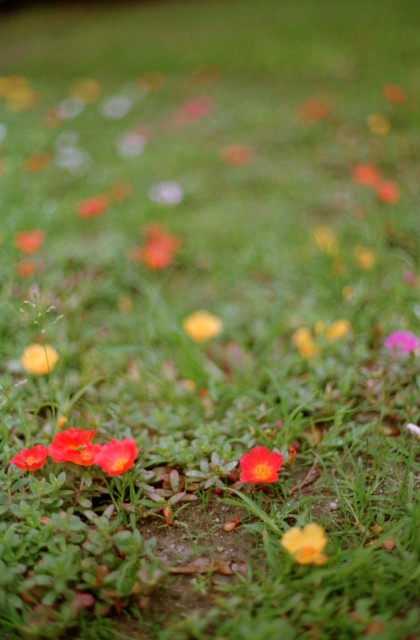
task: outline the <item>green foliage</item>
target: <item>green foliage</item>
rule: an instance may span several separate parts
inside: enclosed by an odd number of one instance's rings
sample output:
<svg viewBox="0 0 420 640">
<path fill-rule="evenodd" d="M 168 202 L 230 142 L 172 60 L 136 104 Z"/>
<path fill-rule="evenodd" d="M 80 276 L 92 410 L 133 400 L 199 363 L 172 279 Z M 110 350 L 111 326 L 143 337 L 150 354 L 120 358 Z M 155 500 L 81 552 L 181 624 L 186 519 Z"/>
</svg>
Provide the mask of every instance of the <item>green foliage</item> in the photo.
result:
<svg viewBox="0 0 420 640">
<path fill-rule="evenodd" d="M 25 75 L 36 97 L 33 109 L 16 110 L 0 95 L 0 121 L 9 127 L 1 144 L 0 287 L 0 639 L 63 638 L 126 640 L 125 620 L 135 621 L 135 635 L 166 640 L 329 640 L 377 636 L 384 640 L 413 640 L 418 626 L 419 549 L 418 462 L 416 436 L 403 429 L 407 422 L 419 424 L 420 360 L 414 355 L 391 358 L 382 345 L 386 335 L 400 327 L 419 333 L 418 275 L 419 261 L 417 145 L 420 52 L 415 1 L 374 0 L 370 2 L 235 0 L 222 3 L 177 3 L 90 9 L 46 7 L 9 17 L 0 24 L 4 76 Z M 197 610 L 193 600 L 183 615 L 173 615 L 159 589 L 171 586 L 153 539 L 139 533 L 144 524 L 174 525 L 180 537 L 187 529 L 181 515 L 192 508 L 204 518 L 216 497 L 244 515 L 231 536 L 249 535 L 258 554 L 244 573 L 212 588 L 207 608 Z M 131 437 L 141 451 L 135 469 L 121 477 L 107 478 L 97 469 L 52 463 L 31 474 L 8 466 L 15 451 L 38 444 L 49 445 L 63 416 L 69 426 L 98 430 L 94 441 Z M 286 453 L 294 442 L 298 457 L 268 490 L 239 487 L 237 461 L 251 447 L 261 445 Z M 127 257 L 150 222 L 163 224 L 183 241 L 173 265 L 155 273 Z M 327 563 L 319 567 L 297 566 L 278 543 L 284 530 L 314 521 L 322 524 L 328 536 Z M 349 178 L 353 165 L 369 162 L 401 187 L 401 200 L 387 206 Z M 74 82 L 87 76 L 100 82 L 101 96 L 72 119 L 54 122 L 55 109 L 67 98 Z M 39 378 L 25 373 L 18 361 L 24 348 L 38 339 L 54 346 L 61 357 L 51 375 Z M 220 316 L 224 333 L 208 343 L 194 343 L 183 333 L 182 319 L 200 307 Z M 13 240 L 19 231 L 43 228 L 46 242 L 33 259 L 37 273 L 25 279 L 17 274 L 21 256 Z M 131 184 L 131 193 L 96 219 L 80 219 L 76 213 L 79 203 L 123 183 Z M 172 131 L 171 116 L 184 102 L 203 95 L 214 101 L 215 111 L 200 121 Z M 149 187 L 164 180 L 177 180 L 186 192 L 183 201 L 171 210 L 148 199 Z M 131 159 L 117 153 L 119 140 L 139 126 L 151 134 L 141 155 Z M 90 159 L 82 168 L 68 171 L 56 163 L 59 146 L 71 140 Z M 330 104 L 332 114 L 321 122 L 302 122 L 299 107 L 313 95 Z M 298 327 L 308 327 L 321 353 L 308 361 L 300 355 L 292 336 Z M 124 119 L 105 119 L 102 104 L 113 94 L 131 97 L 131 109 Z M 236 143 L 248 145 L 254 156 L 249 164 L 234 166 L 222 161 L 221 149 Z M 322 253 L 313 241 L 313 229 L 327 224 L 337 236 L 338 254 Z M 346 318 L 352 327 L 344 338 L 330 341 L 317 327 Z M 399 106 L 385 102 L 381 92 L 384 83 L 401 83 L 408 100 Z M 391 129 L 386 136 L 372 134 L 366 121 L 373 113 L 385 116 Z M 370 248 L 376 261 L 372 269 L 363 271 L 353 254 L 358 246 Z M 153 70 L 163 75 L 158 91 L 144 91 L 138 78 Z M 33 154 L 45 154 L 49 162 L 40 172 L 26 170 Z M 204 594 L 211 583 L 205 575 L 195 588 Z M 320 475 L 314 482 L 302 483 L 311 467 Z"/>
</svg>

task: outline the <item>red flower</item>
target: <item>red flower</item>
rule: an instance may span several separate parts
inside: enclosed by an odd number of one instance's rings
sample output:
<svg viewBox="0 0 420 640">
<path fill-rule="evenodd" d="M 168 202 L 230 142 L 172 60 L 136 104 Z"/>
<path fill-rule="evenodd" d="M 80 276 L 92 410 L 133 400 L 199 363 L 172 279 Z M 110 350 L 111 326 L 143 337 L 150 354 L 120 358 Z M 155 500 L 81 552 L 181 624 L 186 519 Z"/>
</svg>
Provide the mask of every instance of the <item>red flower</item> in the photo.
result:
<svg viewBox="0 0 420 640">
<path fill-rule="evenodd" d="M 306 122 L 316 122 L 320 120 L 328 118 L 331 114 L 331 108 L 328 103 L 315 97 L 311 97 L 301 104 L 298 111 L 300 119 Z"/>
<path fill-rule="evenodd" d="M 250 452 L 243 455 L 240 459 L 240 466 L 241 470 L 240 479 L 241 482 L 263 482 L 270 483 L 274 482 L 278 479 L 279 471 L 283 461 L 282 456 L 276 452 L 270 452 L 265 446 L 259 446 L 250 450 Z"/>
<path fill-rule="evenodd" d="M 16 270 L 19 276 L 23 278 L 28 278 L 35 274 L 37 269 L 36 270 L 36 266 L 32 261 L 28 260 L 21 260 L 16 266 Z"/>
<path fill-rule="evenodd" d="M 15 245 L 22 253 L 29 254 L 35 253 L 42 245 L 44 241 L 44 232 L 40 228 L 35 230 L 26 232 L 21 232 L 16 235 L 14 241 Z"/>
<path fill-rule="evenodd" d="M 77 209 L 77 213 L 79 217 L 84 218 L 89 218 L 98 216 L 102 214 L 107 208 L 109 203 L 109 199 L 104 195 L 99 195 L 92 198 L 82 201 L 79 205 Z"/>
<path fill-rule="evenodd" d="M 403 89 L 397 85 L 393 84 L 388 84 L 383 87 L 383 93 L 384 97 L 389 103 L 397 105 L 404 103 L 406 99 L 406 95 Z"/>
<path fill-rule="evenodd" d="M 367 187 L 374 188 L 378 186 L 381 181 L 380 171 L 372 164 L 365 163 L 356 165 L 351 169 L 351 176 L 354 181 L 359 184 Z"/>
<path fill-rule="evenodd" d="M 223 160 L 228 164 L 234 166 L 238 166 L 245 165 L 251 162 L 253 158 L 253 153 L 251 149 L 245 145 L 241 144 L 231 144 L 233 145 L 228 145 L 222 148 L 220 153 Z"/>
<path fill-rule="evenodd" d="M 179 125 L 186 125 L 198 121 L 211 114 L 215 108 L 215 104 L 210 98 L 203 96 L 191 100 L 179 106 L 172 115 L 172 120 Z"/>
<path fill-rule="evenodd" d="M 133 467 L 135 459 L 138 453 L 138 449 L 134 440 L 130 438 L 126 438 L 123 440 L 112 440 L 103 446 L 101 450 L 95 458 L 95 462 L 102 470 L 111 475 L 120 475 Z"/>
<path fill-rule="evenodd" d="M 174 254 L 181 244 L 179 238 L 173 235 L 169 234 L 163 226 L 158 224 L 151 224 L 145 228 L 146 241 L 144 245 L 140 247 L 135 247 L 131 249 L 128 255 L 131 260 L 141 262 L 150 269 L 155 270 L 159 270 L 168 266 L 173 263 Z"/>
<path fill-rule="evenodd" d="M 12 464 L 23 470 L 34 471 L 39 469 L 45 465 L 48 452 L 47 448 L 43 445 L 36 445 L 29 449 L 24 449 L 16 453 L 8 464 Z"/>
<path fill-rule="evenodd" d="M 376 188 L 376 192 L 378 199 L 382 202 L 386 204 L 393 204 L 399 201 L 401 195 L 400 190 L 397 184 L 391 181 L 381 181 L 379 185 Z"/>
<path fill-rule="evenodd" d="M 97 444 L 92 444 L 92 440 L 97 430 L 86 430 L 71 428 L 57 434 L 51 443 L 48 448 L 48 454 L 52 457 L 55 462 L 71 462 L 78 465 L 86 466 L 90 466 L 94 464 L 96 456 L 101 449 L 101 445 Z"/>
</svg>

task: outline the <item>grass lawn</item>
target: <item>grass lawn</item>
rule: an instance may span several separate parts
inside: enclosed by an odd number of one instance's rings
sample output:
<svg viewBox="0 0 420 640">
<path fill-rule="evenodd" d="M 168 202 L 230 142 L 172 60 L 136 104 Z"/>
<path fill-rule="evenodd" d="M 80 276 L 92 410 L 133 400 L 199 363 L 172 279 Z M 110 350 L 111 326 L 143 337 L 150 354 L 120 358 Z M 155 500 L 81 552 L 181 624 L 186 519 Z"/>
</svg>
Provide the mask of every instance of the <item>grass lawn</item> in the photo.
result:
<svg viewBox="0 0 420 640">
<path fill-rule="evenodd" d="M 0 139 L 1 347 L 0 638 L 4 640 L 58 638 L 89 640 L 349 640 L 354 639 L 415 640 L 420 625 L 419 446 L 419 419 L 420 229 L 418 216 L 420 139 L 419 6 L 417 1 L 241 0 L 182 2 L 38 8 L 1 16 Z M 211 316 L 191 316 L 202 309 Z"/>
</svg>

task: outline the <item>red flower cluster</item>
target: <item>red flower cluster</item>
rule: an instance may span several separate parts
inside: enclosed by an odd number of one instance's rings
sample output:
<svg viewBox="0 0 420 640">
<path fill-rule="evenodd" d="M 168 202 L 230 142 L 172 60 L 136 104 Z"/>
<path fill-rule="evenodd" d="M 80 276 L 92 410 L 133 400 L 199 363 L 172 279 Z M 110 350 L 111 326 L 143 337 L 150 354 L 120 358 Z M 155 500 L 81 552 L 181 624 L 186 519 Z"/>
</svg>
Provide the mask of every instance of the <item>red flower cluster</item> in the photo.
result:
<svg viewBox="0 0 420 640">
<path fill-rule="evenodd" d="M 24 231 L 17 234 L 14 239 L 14 243 L 21 253 L 29 256 L 35 254 L 42 246 L 44 242 L 44 231 L 41 229 L 37 229 L 30 231 Z M 38 270 L 37 265 L 30 259 L 22 259 L 16 266 L 16 270 L 19 276 L 23 278 L 28 278 L 35 274 Z"/>
<path fill-rule="evenodd" d="M 395 182 L 383 180 L 378 168 L 371 164 L 364 163 L 353 166 L 350 173 L 353 181 L 365 187 L 373 189 L 380 201 L 386 204 L 392 204 L 397 202 L 400 198 L 400 190 L 398 186 Z"/>
<path fill-rule="evenodd" d="M 135 441 L 129 437 L 122 440 L 113 440 L 104 445 L 91 443 L 97 430 L 87 430 L 71 428 L 57 434 L 48 447 L 37 445 L 30 449 L 24 449 L 16 454 L 9 462 L 23 470 L 34 471 L 44 466 L 48 454 L 56 462 L 69 462 L 82 466 L 91 466 L 95 463 L 104 471 L 112 475 L 120 475 L 133 467 L 138 451 Z"/>
<path fill-rule="evenodd" d="M 145 244 L 139 247 L 134 247 L 129 253 L 129 258 L 134 261 L 140 261 L 148 268 L 154 270 L 159 270 L 168 267 L 173 261 L 175 253 L 181 245 L 180 239 L 176 236 L 169 234 L 163 225 L 155 224 L 150 224 L 144 230 L 146 238 Z"/>
<path fill-rule="evenodd" d="M 96 455 L 101 451 L 101 445 L 97 444 L 92 444 L 92 440 L 97 430 L 86 430 L 71 428 L 57 434 L 51 443 L 48 448 L 48 452 L 55 462 L 71 462 L 78 465 L 86 466 L 90 466 L 94 464 Z"/>
</svg>

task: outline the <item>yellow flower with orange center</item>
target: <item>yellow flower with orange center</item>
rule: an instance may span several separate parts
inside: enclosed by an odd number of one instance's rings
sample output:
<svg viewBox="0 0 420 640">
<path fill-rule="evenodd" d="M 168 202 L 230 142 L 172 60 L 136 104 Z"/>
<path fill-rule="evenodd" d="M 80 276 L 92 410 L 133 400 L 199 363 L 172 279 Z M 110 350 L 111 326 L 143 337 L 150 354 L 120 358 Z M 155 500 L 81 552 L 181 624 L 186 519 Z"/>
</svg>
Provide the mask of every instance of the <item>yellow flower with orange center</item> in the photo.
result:
<svg viewBox="0 0 420 640">
<path fill-rule="evenodd" d="M 35 343 L 25 348 L 19 361 L 27 372 L 36 375 L 44 375 L 52 371 L 56 364 L 59 358 L 58 354 L 52 346 Z"/>
<path fill-rule="evenodd" d="M 193 313 L 183 320 L 182 326 L 186 334 L 193 340 L 197 342 L 204 342 L 219 335 L 223 329 L 222 321 L 216 316 L 205 311 L 200 310 Z"/>
<path fill-rule="evenodd" d="M 314 523 L 310 523 L 303 528 L 293 527 L 286 532 L 281 539 L 281 544 L 293 557 L 298 564 L 310 564 L 321 565 L 326 562 L 327 557 L 322 553 L 328 541 L 323 528 L 319 525 Z"/>
</svg>

